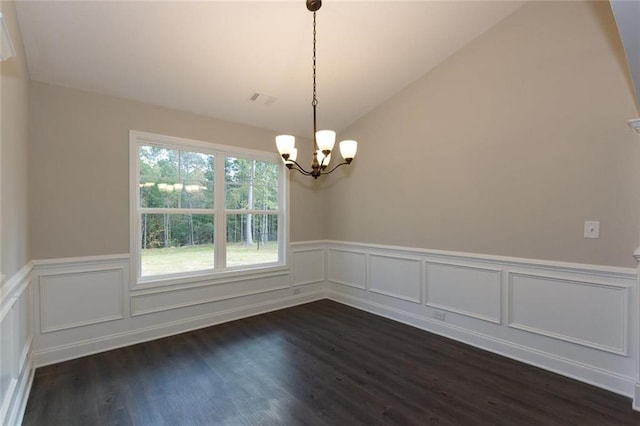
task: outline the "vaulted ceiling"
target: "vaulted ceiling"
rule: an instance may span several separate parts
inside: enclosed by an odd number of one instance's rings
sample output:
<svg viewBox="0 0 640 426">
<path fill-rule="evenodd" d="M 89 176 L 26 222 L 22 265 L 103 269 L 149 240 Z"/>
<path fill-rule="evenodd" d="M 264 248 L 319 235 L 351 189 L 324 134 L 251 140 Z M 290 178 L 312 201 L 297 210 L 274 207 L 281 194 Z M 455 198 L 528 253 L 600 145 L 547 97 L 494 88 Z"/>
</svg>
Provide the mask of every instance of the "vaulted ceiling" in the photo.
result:
<svg viewBox="0 0 640 426">
<path fill-rule="evenodd" d="M 286 1 L 26 1 L 16 3 L 31 78 L 37 81 L 121 97 L 302 136 L 311 135 L 312 56 L 312 14 L 306 9 L 304 0 Z M 317 15 L 318 127 L 342 130 L 522 6 L 523 2 L 501 1 L 355 1 L 325 0 Z M 256 93 L 261 94 L 255 103 L 249 100 Z"/>
</svg>

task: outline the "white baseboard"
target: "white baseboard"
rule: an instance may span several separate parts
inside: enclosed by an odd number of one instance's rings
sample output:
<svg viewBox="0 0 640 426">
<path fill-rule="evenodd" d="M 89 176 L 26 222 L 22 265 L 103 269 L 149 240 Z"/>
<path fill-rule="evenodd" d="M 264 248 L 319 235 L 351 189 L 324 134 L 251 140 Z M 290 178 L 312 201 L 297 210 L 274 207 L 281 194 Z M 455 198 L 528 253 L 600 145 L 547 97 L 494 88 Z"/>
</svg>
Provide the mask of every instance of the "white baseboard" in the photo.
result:
<svg viewBox="0 0 640 426">
<path fill-rule="evenodd" d="M 331 291 L 327 292 L 328 299 L 350 306 L 451 339 L 503 356 L 550 371 L 633 398 L 635 381 L 633 377 L 624 376 L 558 356 L 540 351 L 466 329 L 448 324 L 422 316 L 416 315 L 380 304 L 336 292 Z"/>
<path fill-rule="evenodd" d="M 13 403 L 7 413 L 5 425 L 18 425 L 22 424 L 23 419 L 25 412 L 35 374 L 35 369 L 31 357 L 29 356 L 26 366 L 18 381 L 13 399 Z"/>
</svg>

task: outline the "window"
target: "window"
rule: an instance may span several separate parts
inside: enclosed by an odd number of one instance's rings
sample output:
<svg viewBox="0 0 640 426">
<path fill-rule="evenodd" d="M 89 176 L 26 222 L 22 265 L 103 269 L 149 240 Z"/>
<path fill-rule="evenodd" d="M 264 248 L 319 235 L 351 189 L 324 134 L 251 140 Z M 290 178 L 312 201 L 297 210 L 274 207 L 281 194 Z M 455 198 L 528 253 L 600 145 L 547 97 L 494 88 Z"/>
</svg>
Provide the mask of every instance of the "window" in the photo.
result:
<svg viewBox="0 0 640 426">
<path fill-rule="evenodd" d="M 131 214 L 132 254 L 138 282 L 150 282 L 172 278 L 284 266 L 284 235 L 286 220 L 284 205 L 286 181 L 282 162 L 275 153 L 261 152 L 132 131 L 130 137 L 131 153 Z"/>
</svg>

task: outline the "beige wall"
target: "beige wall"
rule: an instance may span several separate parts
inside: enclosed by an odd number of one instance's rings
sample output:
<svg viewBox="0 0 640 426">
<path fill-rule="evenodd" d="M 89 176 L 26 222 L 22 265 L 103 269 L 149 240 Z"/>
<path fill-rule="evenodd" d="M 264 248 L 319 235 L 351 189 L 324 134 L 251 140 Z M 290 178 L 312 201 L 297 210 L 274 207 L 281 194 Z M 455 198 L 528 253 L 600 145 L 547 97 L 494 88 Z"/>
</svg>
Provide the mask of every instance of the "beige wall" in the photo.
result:
<svg viewBox="0 0 640 426">
<path fill-rule="evenodd" d="M 32 82 L 31 97 L 29 166 L 30 190 L 30 212 L 32 259 L 39 259 L 129 253 L 128 133 L 130 129 L 261 150 L 275 150 L 273 132 L 116 98 Z M 323 235 L 321 204 L 322 191 L 314 187 L 306 188 L 294 177 L 291 187 L 291 241 L 321 239 Z"/>
<path fill-rule="evenodd" d="M 342 133 L 360 140 L 360 152 L 353 166 L 341 169 L 321 183 L 292 174 L 291 241 L 302 241 L 322 238 L 608 265 L 635 266 L 631 253 L 638 245 L 640 208 L 638 140 L 626 126 L 626 120 L 636 116 L 631 85 L 608 3 L 532 2 L 521 9 Z M 30 188 L 31 259 L 128 253 L 128 129 L 132 129 L 258 149 L 273 150 L 273 132 L 124 100 L 32 82 L 31 94 L 29 170 Z M 601 239 L 588 241 L 582 237 L 584 220 L 601 221 Z"/>
<path fill-rule="evenodd" d="M 360 141 L 359 153 L 347 179 L 333 180 L 327 212 L 330 239 L 596 264 L 634 267 L 633 251 L 637 248 L 639 235 L 640 159 L 640 140 L 627 128 L 626 121 L 637 116 L 629 76 L 608 3 L 537 2 L 529 3 L 344 132 Z M 601 221 L 601 239 L 583 239 L 584 220 Z"/>
<path fill-rule="evenodd" d="M 28 120 L 29 78 L 20 32 L 18 28 L 14 2 L 1 1 L 0 8 L 7 23 L 16 52 L 16 57 L 0 63 L 0 145 L 0 174 L 0 223 L 1 244 L 0 271 L 9 278 L 18 271 L 30 260 L 28 247 L 27 194 L 28 177 L 27 171 Z"/>
</svg>

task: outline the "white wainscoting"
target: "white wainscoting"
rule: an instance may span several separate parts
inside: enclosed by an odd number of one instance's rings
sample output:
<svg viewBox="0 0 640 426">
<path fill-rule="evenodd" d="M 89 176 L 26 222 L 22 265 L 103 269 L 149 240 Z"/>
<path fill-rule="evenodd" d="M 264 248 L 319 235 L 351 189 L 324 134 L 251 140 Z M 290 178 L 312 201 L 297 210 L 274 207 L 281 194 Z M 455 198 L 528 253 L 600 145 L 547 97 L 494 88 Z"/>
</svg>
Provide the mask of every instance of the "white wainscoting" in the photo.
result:
<svg viewBox="0 0 640 426">
<path fill-rule="evenodd" d="M 33 264 L 29 263 L 7 281 L 0 283 L 0 358 L 3 362 L 0 362 L 0 425 L 16 425 L 21 423 L 33 378 L 33 370 L 31 356 L 32 334 L 31 290 L 30 277 Z"/>
<path fill-rule="evenodd" d="M 328 280 L 332 282 L 361 289 L 366 289 L 366 279 L 367 267 L 366 254 L 354 251 L 334 249 L 328 251 Z"/>
<path fill-rule="evenodd" d="M 324 243 L 312 242 L 304 245 L 298 244 L 293 246 L 292 255 L 292 282 L 294 286 L 300 286 L 317 283 L 324 283 L 325 279 L 325 247 Z"/>
<path fill-rule="evenodd" d="M 96 267 L 80 271 L 58 272 L 46 272 L 39 274 L 40 306 L 40 329 L 42 333 L 50 332 L 124 318 L 124 294 L 127 274 L 125 265 L 96 265 Z"/>
<path fill-rule="evenodd" d="M 291 244 L 291 269 L 256 272 L 243 276 L 236 274 L 212 280 L 198 278 L 191 282 L 183 281 L 177 285 L 139 289 L 130 287 L 129 278 L 130 259 L 128 255 L 118 255 L 36 261 L 33 274 L 35 333 L 33 347 L 34 365 L 41 366 L 158 338 L 324 298 L 325 294 L 325 244 L 316 242 Z"/>
<path fill-rule="evenodd" d="M 629 285 L 589 280 L 573 280 L 545 275 L 537 275 L 509 272 L 509 327 L 515 328 L 574 343 L 622 355 L 628 355 L 629 302 Z"/>
<path fill-rule="evenodd" d="M 33 375 L 32 365 L 40 366 L 329 297 L 334 300 L 629 396 L 634 394 L 638 356 L 638 301 L 637 274 L 635 269 L 606 267 L 334 241 L 291 243 L 289 269 L 241 277 L 233 276 L 208 282 L 201 280 L 164 287 L 133 288 L 129 284 L 129 255 L 124 255 L 38 261 L 1 287 L 2 332 L 10 329 L 9 338 L 3 332 L 1 352 L 12 362 L 2 364 L 0 387 L 3 396 L 0 419 L 20 419 Z"/>
<path fill-rule="evenodd" d="M 405 257 L 385 254 L 374 253 L 368 255 L 368 271 L 369 283 L 366 287 L 372 292 L 393 297 L 403 300 L 415 303 L 422 303 L 422 270 L 420 258 Z"/>
<path fill-rule="evenodd" d="M 241 279 L 237 277 L 233 279 L 222 281 L 217 280 L 212 283 L 186 288 L 155 289 L 150 291 L 140 292 L 131 295 L 131 315 L 133 316 L 187 307 L 199 304 L 204 304 L 247 296 L 255 294 L 271 292 L 289 288 L 288 279 L 290 273 L 286 272 L 262 274 L 258 277 L 251 279 Z"/>
<path fill-rule="evenodd" d="M 629 396 L 633 396 L 636 373 L 638 312 L 632 301 L 637 293 L 637 274 L 635 269 L 596 266 L 555 262 L 334 241 L 327 243 L 328 276 L 327 295 L 331 299 L 461 341 Z"/>
<path fill-rule="evenodd" d="M 501 323 L 501 296 L 502 292 L 501 269 L 474 266 L 456 263 L 450 263 L 430 261 L 425 261 L 426 269 L 427 305 L 437 309 L 446 310 L 479 319 L 495 323 Z"/>
</svg>

